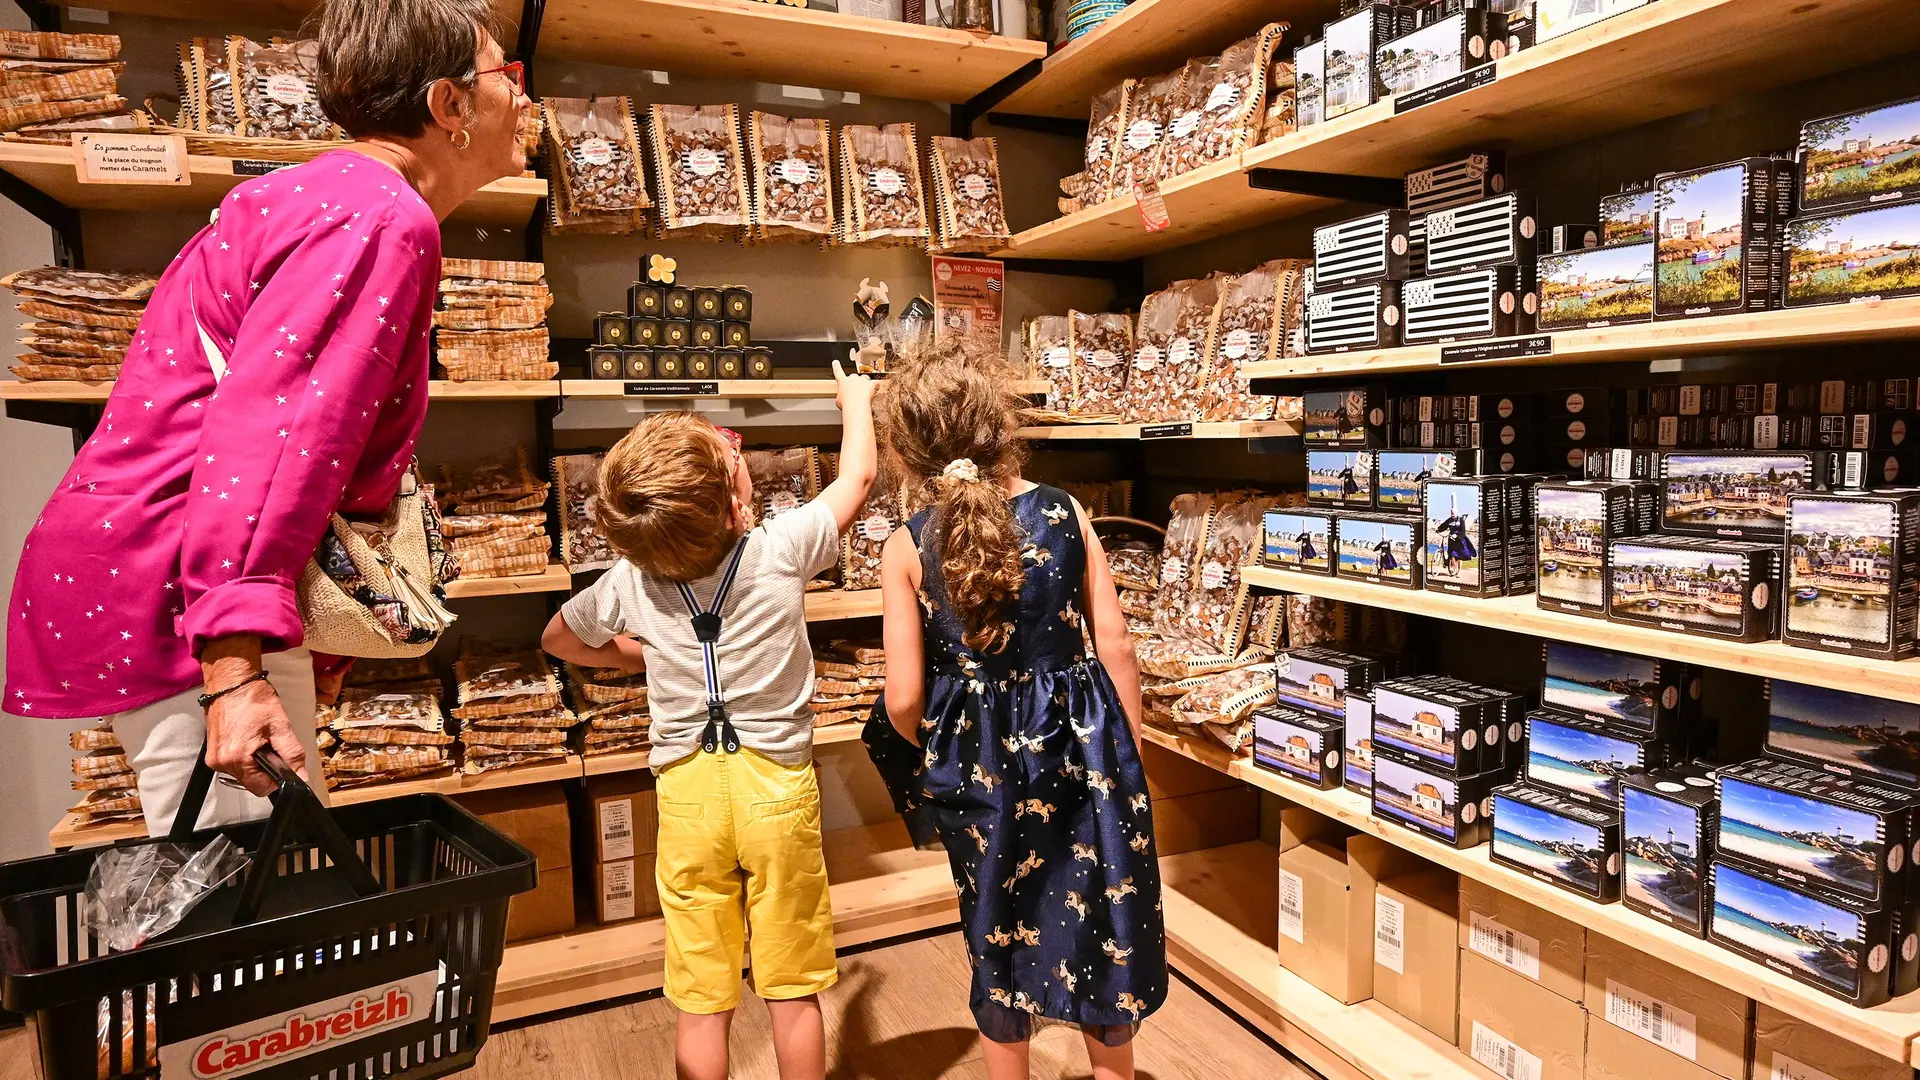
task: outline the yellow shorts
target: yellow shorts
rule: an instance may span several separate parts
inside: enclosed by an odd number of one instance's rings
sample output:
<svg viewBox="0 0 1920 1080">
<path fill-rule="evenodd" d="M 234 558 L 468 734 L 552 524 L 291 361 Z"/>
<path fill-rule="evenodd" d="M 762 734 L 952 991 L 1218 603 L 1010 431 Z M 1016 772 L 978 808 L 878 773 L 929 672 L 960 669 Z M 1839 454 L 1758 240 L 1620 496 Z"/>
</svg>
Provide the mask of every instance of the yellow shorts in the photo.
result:
<svg viewBox="0 0 1920 1080">
<path fill-rule="evenodd" d="M 829 892 L 821 844 L 820 796 L 812 765 L 783 766 L 750 749 L 733 754 L 697 752 L 666 768 L 657 779 L 659 821 L 657 880 L 666 933 L 665 996 L 682 1011 L 710 1015 L 739 1005 L 747 928 L 751 927 L 754 986 L 762 999 L 787 1000 L 819 993 L 838 980 Z"/>
</svg>

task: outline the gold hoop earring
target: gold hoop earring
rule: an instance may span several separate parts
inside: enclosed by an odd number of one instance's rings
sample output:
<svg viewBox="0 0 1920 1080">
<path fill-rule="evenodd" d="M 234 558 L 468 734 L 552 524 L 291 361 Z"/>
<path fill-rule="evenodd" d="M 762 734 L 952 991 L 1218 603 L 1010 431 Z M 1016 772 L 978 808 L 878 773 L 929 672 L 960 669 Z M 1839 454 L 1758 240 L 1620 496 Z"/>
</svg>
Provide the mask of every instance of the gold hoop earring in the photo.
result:
<svg viewBox="0 0 1920 1080">
<path fill-rule="evenodd" d="M 456 150 L 465 150 L 471 145 L 472 137 L 471 132 L 466 129 L 460 129 L 449 138 Z"/>
</svg>

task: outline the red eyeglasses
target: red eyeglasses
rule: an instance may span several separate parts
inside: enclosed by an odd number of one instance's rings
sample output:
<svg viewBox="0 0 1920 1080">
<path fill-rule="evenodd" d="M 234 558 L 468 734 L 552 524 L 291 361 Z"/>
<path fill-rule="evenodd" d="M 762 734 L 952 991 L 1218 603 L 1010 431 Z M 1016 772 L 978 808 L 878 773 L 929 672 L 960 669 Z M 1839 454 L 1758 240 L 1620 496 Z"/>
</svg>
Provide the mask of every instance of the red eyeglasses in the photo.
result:
<svg viewBox="0 0 1920 1080">
<path fill-rule="evenodd" d="M 729 444 L 736 452 L 742 448 L 743 439 L 740 433 L 727 428 L 715 425 L 715 429 Z"/>
<path fill-rule="evenodd" d="M 525 81 L 524 62 L 515 61 L 496 68 L 476 72 L 476 78 L 489 74 L 498 73 L 504 74 L 514 86 L 518 93 L 525 95 Z"/>
</svg>

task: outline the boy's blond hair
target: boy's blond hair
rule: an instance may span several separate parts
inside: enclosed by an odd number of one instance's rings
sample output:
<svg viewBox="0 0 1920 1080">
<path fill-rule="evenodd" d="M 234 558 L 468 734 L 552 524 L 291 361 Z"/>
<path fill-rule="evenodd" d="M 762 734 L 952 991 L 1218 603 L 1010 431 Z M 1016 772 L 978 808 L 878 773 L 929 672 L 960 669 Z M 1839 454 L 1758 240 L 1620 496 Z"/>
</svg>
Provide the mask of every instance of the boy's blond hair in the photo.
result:
<svg viewBox="0 0 1920 1080">
<path fill-rule="evenodd" d="M 732 450 L 709 422 L 688 412 L 653 415 L 640 423 L 614 445 L 600 465 L 597 518 L 614 551 L 651 575 L 686 582 L 712 574 L 736 539 L 729 524 L 732 508 Z"/>
</svg>

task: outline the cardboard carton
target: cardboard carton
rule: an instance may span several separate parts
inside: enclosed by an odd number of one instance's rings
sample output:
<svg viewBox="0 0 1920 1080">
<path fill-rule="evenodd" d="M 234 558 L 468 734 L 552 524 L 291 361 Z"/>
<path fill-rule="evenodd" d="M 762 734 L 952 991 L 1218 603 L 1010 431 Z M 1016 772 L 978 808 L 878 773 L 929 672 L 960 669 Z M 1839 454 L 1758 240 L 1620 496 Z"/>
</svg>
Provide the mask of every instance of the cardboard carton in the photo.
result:
<svg viewBox="0 0 1920 1080">
<path fill-rule="evenodd" d="M 539 873 L 534 891 L 513 897 L 509 906 L 505 941 L 510 942 L 564 932 L 575 927 L 573 864 L 567 798 L 558 782 L 460 796 L 457 803 L 534 854 Z"/>
<path fill-rule="evenodd" d="M 1283 852 L 1280 861 L 1280 910 L 1279 963 L 1342 1003 L 1351 1004 L 1372 997 L 1372 949 L 1375 885 L 1383 874 L 1403 873 L 1420 865 L 1418 859 L 1371 836 L 1349 836 L 1344 850 L 1311 840 Z"/>
<path fill-rule="evenodd" d="M 1747 997 L 1598 934 L 1588 936 L 1585 1007 L 1593 1018 L 1660 1049 L 1660 1060 L 1683 1059 L 1729 1080 L 1746 1080 L 1753 1005 Z M 1622 1075 L 1671 1075 L 1667 1070 Z"/>
<path fill-rule="evenodd" d="M 1541 1080 L 1585 1080 L 1586 1012 L 1578 1002 L 1564 997 L 1470 950 L 1461 954 L 1459 1031 L 1457 1044 L 1461 1050 L 1500 1076 L 1537 1077 Z"/>
<path fill-rule="evenodd" d="M 1379 881 L 1375 891 L 1373 990 L 1377 1002 L 1451 1043 L 1457 1042 L 1459 987 L 1458 907 L 1459 889 L 1457 877 L 1452 871 L 1433 869 Z"/>
<path fill-rule="evenodd" d="M 583 863 L 600 863 L 632 858 L 656 851 L 658 828 L 657 802 L 652 775 L 643 771 L 588 777 L 573 795 L 575 859 Z"/>
<path fill-rule="evenodd" d="M 1821 1029 L 1817 1020 L 1803 1019 L 1757 1003 L 1754 1024 L 1753 1080 L 1912 1080 L 1913 1069 L 1904 1062 L 1882 1056 Z"/>
<path fill-rule="evenodd" d="M 1462 878 L 1459 908 L 1459 947 L 1504 966 L 1572 1001 L 1583 1000 L 1587 932 L 1582 926 L 1471 879 Z M 1462 1040 L 1468 1038 L 1463 1019 Z"/>
<path fill-rule="evenodd" d="M 1628 1031 L 1608 1023 L 1603 1016 L 1588 1013 L 1585 1080 L 1646 1080 L 1655 1076 L 1662 1080 L 1714 1080 L 1718 1075 Z"/>
</svg>

